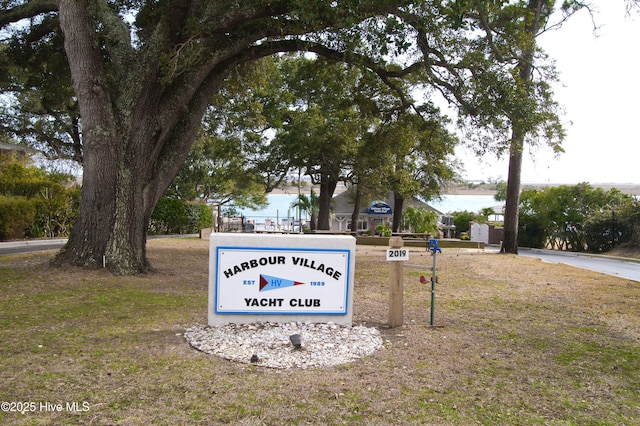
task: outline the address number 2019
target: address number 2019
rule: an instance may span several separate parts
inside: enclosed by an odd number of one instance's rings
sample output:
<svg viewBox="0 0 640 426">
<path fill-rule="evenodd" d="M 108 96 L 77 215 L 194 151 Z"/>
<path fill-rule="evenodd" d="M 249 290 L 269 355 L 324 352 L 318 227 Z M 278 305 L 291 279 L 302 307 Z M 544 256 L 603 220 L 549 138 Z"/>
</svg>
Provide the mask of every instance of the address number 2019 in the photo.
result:
<svg viewBox="0 0 640 426">
<path fill-rule="evenodd" d="M 387 249 L 387 253 L 386 260 L 389 261 L 405 261 L 409 259 L 409 250 L 405 249 Z"/>
</svg>

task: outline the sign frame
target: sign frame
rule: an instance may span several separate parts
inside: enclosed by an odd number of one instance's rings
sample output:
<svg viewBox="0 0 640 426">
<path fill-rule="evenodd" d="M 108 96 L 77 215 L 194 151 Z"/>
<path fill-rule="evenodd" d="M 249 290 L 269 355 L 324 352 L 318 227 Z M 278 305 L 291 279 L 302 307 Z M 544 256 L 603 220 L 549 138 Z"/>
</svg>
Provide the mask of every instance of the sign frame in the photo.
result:
<svg viewBox="0 0 640 426">
<path fill-rule="evenodd" d="M 311 248 L 249 247 L 217 246 L 216 251 L 216 284 L 214 304 L 214 310 L 216 314 L 311 315 L 346 315 L 349 296 L 348 280 L 350 265 L 350 251 L 342 249 Z M 304 274 L 304 281 L 290 278 Z M 275 296 L 266 292 L 279 292 Z M 246 277 L 256 277 L 258 273 L 259 279 L 252 279 Z M 254 292 L 257 286 L 259 293 Z"/>
<path fill-rule="evenodd" d="M 232 233 L 212 233 L 210 238 L 209 271 L 208 323 L 212 326 L 229 323 L 290 322 L 334 323 L 347 326 L 352 326 L 354 273 L 355 267 L 356 240 L 353 236 L 347 235 Z M 317 288 L 311 289 L 310 281 L 325 281 L 325 288 L 331 288 L 336 291 L 330 295 Z M 253 296 L 242 289 L 244 280 L 254 281 L 245 287 L 253 290 Z M 235 287 L 240 289 L 235 301 L 227 307 Z M 293 292 L 302 302 L 291 302 Z M 277 265 L 279 256 L 285 256 L 284 261 Z M 219 254 L 223 252 L 229 257 L 223 260 Z M 275 257 L 273 265 L 269 263 L 268 257 Z M 293 265 L 293 256 L 299 264 Z M 233 279 L 235 284 L 224 281 Z M 220 301 L 225 304 L 220 308 Z"/>
</svg>

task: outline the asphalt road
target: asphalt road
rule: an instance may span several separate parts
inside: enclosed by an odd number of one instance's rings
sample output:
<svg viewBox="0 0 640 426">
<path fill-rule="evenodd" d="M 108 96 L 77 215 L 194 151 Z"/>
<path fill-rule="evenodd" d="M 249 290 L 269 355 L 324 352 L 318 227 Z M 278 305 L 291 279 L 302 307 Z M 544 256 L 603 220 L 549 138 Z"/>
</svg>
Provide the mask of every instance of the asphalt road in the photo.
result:
<svg viewBox="0 0 640 426">
<path fill-rule="evenodd" d="M 606 256 L 581 254 L 564 252 L 555 252 L 546 250 L 530 249 L 518 249 L 519 255 L 526 256 L 537 257 L 547 262 L 564 264 L 615 276 L 626 279 L 636 281 L 640 281 L 640 262 L 629 259 L 612 257 Z"/>
<path fill-rule="evenodd" d="M 62 248 L 67 241 L 67 239 L 50 239 L 48 240 L 44 239 L 42 240 L 27 240 L 7 242 L 0 242 L 0 255 L 12 254 L 24 252 L 58 249 Z M 197 234 L 174 234 L 170 235 L 159 235 L 147 236 L 147 239 L 170 238 L 194 238 L 200 236 Z"/>
<path fill-rule="evenodd" d="M 32 240 L 24 241 L 4 242 L 0 243 L 0 255 L 12 254 L 16 253 L 57 249 L 61 248 L 66 243 L 67 239 L 53 239 L 49 240 Z"/>
</svg>

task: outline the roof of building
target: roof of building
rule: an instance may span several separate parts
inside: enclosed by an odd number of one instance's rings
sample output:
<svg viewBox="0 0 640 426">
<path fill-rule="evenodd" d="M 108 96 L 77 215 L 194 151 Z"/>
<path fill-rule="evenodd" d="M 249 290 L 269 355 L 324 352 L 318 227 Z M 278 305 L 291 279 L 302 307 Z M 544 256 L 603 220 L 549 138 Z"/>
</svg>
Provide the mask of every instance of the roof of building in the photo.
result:
<svg viewBox="0 0 640 426">
<path fill-rule="evenodd" d="M 31 148 L 13 144 L 4 142 L 0 142 L 0 151 L 14 151 L 26 153 L 31 152 L 37 152 L 37 151 Z"/>
</svg>

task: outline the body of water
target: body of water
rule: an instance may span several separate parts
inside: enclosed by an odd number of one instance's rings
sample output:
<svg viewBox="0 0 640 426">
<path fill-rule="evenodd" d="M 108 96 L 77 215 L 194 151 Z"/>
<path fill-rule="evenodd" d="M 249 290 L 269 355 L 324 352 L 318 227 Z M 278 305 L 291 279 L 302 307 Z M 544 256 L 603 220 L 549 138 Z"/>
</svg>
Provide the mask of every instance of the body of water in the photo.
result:
<svg viewBox="0 0 640 426">
<path fill-rule="evenodd" d="M 491 207 L 494 208 L 502 203 L 495 200 L 493 195 L 443 195 L 440 200 L 433 200 L 427 203 L 434 208 L 444 214 L 456 211 L 463 211 L 478 212 L 482 209 Z M 257 223 L 261 223 L 268 219 L 279 222 L 288 217 L 298 217 L 297 210 L 290 206 L 297 198 L 297 194 L 271 194 L 267 196 L 269 204 L 266 208 L 257 211 L 248 209 L 240 210 L 246 218 L 255 220 Z M 302 213 L 302 219 L 306 217 L 306 213 Z"/>
</svg>

